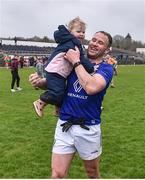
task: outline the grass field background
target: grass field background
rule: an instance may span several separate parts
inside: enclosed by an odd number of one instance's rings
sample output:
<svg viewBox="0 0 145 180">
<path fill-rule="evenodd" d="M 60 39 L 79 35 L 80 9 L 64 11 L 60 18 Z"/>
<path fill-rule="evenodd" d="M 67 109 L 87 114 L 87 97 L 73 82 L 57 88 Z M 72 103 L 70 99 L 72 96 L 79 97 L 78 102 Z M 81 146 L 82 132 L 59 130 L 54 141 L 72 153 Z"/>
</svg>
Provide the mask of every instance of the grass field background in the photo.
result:
<svg viewBox="0 0 145 180">
<path fill-rule="evenodd" d="M 28 68 L 20 69 L 21 83 L 22 91 L 14 93 L 10 92 L 11 75 L 10 70 L 1 67 L 0 72 L 0 178 L 50 178 L 51 172 L 51 150 L 53 142 L 53 138 L 55 127 L 57 120 L 52 114 L 54 109 L 53 106 L 48 106 L 45 110 L 45 116 L 41 119 L 37 118 L 32 107 L 32 102 L 37 99 L 42 91 L 33 89 L 28 81 L 28 75 L 35 71 L 33 68 Z M 102 178 L 145 178 L 145 66 L 119 66 L 119 75 L 114 77 L 116 88 L 109 88 L 103 104 L 104 108 L 102 115 L 103 150 L 101 158 L 100 169 Z M 76 154 L 71 167 L 69 175 L 69 178 L 87 178 L 82 162 Z"/>
</svg>

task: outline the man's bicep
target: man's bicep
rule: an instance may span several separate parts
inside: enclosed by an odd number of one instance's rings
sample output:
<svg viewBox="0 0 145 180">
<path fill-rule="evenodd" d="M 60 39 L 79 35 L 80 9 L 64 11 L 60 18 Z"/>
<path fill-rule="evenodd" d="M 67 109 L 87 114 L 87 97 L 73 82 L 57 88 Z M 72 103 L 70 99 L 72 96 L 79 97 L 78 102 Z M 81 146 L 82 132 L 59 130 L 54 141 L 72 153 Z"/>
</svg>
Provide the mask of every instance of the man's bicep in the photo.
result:
<svg viewBox="0 0 145 180">
<path fill-rule="evenodd" d="M 96 84 L 96 91 L 99 92 L 103 90 L 106 86 L 106 81 L 104 77 L 100 74 L 95 74 L 93 75 L 94 79 L 94 83 Z"/>
<path fill-rule="evenodd" d="M 94 74 L 86 85 L 85 88 L 85 92 L 86 90 L 87 94 L 92 95 L 98 93 L 103 90 L 106 86 L 106 82 L 103 76 L 99 74 L 95 74 L 95 76 Z"/>
</svg>

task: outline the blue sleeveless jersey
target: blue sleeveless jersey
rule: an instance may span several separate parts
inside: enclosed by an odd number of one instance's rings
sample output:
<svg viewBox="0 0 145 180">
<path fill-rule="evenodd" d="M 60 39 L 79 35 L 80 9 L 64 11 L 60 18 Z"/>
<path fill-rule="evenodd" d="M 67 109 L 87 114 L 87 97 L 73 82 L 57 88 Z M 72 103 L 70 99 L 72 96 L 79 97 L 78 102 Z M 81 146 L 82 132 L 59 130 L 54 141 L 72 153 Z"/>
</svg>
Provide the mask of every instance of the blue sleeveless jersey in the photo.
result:
<svg viewBox="0 0 145 180">
<path fill-rule="evenodd" d="M 97 73 L 103 76 L 106 81 L 106 85 L 105 89 L 98 93 L 93 95 L 88 95 L 79 83 L 76 73 L 73 71 L 68 78 L 66 92 L 64 97 L 62 106 L 60 112 L 60 119 L 66 121 L 70 119 L 72 119 L 76 120 L 80 118 L 84 118 L 85 120 L 85 124 L 88 125 L 95 125 L 100 123 L 101 121 L 100 114 L 101 116 L 101 107 L 104 95 L 106 94 L 106 90 L 108 87 L 112 79 L 113 75 L 113 69 L 111 65 L 104 62 L 101 62 L 99 66 L 95 73 Z"/>
</svg>

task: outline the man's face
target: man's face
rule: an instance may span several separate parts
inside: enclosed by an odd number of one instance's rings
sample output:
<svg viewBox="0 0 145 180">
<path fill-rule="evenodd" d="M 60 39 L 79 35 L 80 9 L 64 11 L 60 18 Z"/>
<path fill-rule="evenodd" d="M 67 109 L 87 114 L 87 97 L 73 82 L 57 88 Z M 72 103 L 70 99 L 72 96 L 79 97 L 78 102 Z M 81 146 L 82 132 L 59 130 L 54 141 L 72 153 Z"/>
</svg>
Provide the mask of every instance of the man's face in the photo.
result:
<svg viewBox="0 0 145 180">
<path fill-rule="evenodd" d="M 99 57 L 102 57 L 108 50 L 109 52 L 109 46 L 108 48 L 109 41 L 107 36 L 100 32 L 99 32 L 95 34 L 89 43 L 87 53 L 89 58 L 91 59 L 95 59 Z"/>
</svg>

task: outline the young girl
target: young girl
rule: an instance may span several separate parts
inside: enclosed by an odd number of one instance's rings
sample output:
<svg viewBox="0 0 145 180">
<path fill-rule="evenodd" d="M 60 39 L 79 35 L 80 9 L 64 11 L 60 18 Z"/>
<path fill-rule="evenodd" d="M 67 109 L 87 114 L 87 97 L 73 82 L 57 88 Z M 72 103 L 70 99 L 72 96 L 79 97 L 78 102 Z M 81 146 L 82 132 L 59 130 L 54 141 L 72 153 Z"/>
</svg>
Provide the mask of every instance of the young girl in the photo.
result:
<svg viewBox="0 0 145 180">
<path fill-rule="evenodd" d="M 47 62 L 45 69 L 46 71 L 47 87 L 47 91 L 40 95 L 40 99 L 39 99 L 34 102 L 33 101 L 34 108 L 38 116 L 41 117 L 43 116 L 43 111 L 44 107 L 48 104 L 51 104 L 56 106 L 56 115 L 59 115 L 59 107 L 61 106 L 66 85 L 66 80 L 68 76 L 71 72 L 73 68 L 71 64 L 67 61 L 64 58 L 65 53 L 70 49 L 75 49 L 75 45 L 79 48 L 80 54 L 81 63 L 88 72 L 91 73 L 95 70 L 94 69 L 93 65 L 89 62 L 89 60 L 85 58 L 83 49 L 81 44 L 83 41 L 85 37 L 86 24 L 78 17 L 69 22 L 68 26 L 68 30 L 65 26 L 61 25 L 59 26 L 57 31 L 54 32 L 54 36 L 55 40 L 58 44 L 58 46 L 56 47 L 48 60 L 48 64 Z"/>
</svg>

